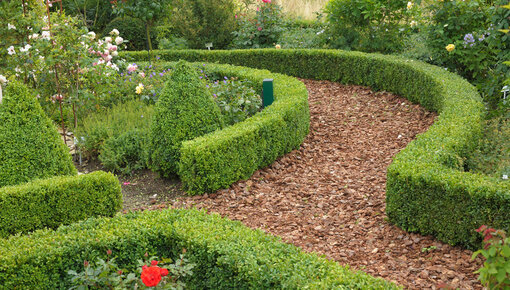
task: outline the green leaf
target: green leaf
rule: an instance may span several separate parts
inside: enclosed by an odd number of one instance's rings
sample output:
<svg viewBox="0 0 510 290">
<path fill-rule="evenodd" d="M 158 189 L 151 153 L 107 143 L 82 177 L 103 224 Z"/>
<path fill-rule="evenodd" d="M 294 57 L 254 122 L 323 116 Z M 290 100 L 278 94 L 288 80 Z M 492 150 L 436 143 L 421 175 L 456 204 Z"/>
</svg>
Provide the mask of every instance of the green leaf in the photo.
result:
<svg viewBox="0 0 510 290">
<path fill-rule="evenodd" d="M 501 254 L 504 257 L 510 257 L 510 247 L 507 245 L 505 245 L 502 247 Z"/>
</svg>

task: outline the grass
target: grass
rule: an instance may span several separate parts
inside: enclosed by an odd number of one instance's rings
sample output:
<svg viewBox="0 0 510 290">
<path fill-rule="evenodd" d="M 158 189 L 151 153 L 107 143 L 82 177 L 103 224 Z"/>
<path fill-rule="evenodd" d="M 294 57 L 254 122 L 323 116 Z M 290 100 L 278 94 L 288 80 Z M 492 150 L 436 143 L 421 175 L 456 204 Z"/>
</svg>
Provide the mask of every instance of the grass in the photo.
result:
<svg viewBox="0 0 510 290">
<path fill-rule="evenodd" d="M 316 19 L 317 15 L 316 13 L 321 11 L 325 6 L 328 2 L 328 0 L 275 0 L 277 4 L 281 5 L 284 11 L 289 17 L 296 18 L 301 18 L 305 19 L 310 20 Z"/>
</svg>

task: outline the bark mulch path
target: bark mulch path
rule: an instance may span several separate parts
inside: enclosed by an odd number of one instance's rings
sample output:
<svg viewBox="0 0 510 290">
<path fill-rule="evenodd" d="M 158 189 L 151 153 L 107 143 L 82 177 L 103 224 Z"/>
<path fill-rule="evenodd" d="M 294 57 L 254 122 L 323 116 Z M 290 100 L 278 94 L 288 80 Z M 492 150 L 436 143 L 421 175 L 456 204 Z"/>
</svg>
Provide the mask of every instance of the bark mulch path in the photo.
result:
<svg viewBox="0 0 510 290">
<path fill-rule="evenodd" d="M 259 228 L 307 251 L 320 253 L 342 264 L 346 264 L 375 276 L 387 279 L 412 289 L 435 289 L 441 284 L 463 289 L 481 288 L 473 272 L 479 268 L 481 260 L 470 262 L 472 252 L 442 243 L 432 238 L 406 232 L 388 223 L 385 213 L 385 193 L 386 169 L 394 155 L 406 146 L 416 135 L 425 131 L 433 122 L 435 115 L 416 105 L 410 104 L 407 100 L 388 93 L 375 93 L 366 88 L 357 86 L 344 86 L 333 82 L 303 80 L 308 87 L 311 116 L 310 133 L 299 150 L 294 151 L 279 159 L 270 166 L 256 172 L 249 180 L 237 182 L 228 189 L 210 195 L 182 198 L 174 206 L 196 206 L 242 222 L 251 228 Z"/>
</svg>

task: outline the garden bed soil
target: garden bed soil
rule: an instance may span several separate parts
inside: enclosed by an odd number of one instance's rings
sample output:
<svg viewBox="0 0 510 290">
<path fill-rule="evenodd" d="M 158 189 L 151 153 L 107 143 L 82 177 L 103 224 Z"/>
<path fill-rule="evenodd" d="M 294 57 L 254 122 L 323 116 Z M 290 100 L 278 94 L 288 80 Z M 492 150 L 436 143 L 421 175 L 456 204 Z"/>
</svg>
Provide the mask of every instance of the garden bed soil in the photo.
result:
<svg viewBox="0 0 510 290">
<path fill-rule="evenodd" d="M 150 171 L 143 171 L 130 176 L 119 176 L 124 197 L 124 211 L 149 209 L 193 207 L 202 208 L 242 222 L 246 225 L 281 237 L 286 242 L 291 243 L 307 251 L 320 253 L 331 259 L 378 277 L 393 281 L 410 289 L 437 289 L 442 286 L 464 289 L 482 289 L 473 272 L 481 266 L 481 260 L 471 261 L 472 252 L 444 244 L 431 237 L 406 232 L 389 223 L 385 214 L 385 195 L 386 169 L 393 157 L 420 133 L 424 132 L 433 122 L 436 115 L 410 103 L 405 99 L 386 92 L 372 92 L 368 88 L 357 86 L 346 86 L 326 81 L 303 80 L 309 91 L 311 122 L 310 133 L 300 148 L 275 161 L 272 165 L 256 172 L 249 180 L 237 182 L 227 189 L 212 194 L 190 197 L 181 191 L 179 180 L 163 180 Z M 91 162 L 84 167 L 78 167 L 81 172 L 101 169 L 97 163 Z M 157 199 L 151 198 L 156 193 Z"/>
</svg>

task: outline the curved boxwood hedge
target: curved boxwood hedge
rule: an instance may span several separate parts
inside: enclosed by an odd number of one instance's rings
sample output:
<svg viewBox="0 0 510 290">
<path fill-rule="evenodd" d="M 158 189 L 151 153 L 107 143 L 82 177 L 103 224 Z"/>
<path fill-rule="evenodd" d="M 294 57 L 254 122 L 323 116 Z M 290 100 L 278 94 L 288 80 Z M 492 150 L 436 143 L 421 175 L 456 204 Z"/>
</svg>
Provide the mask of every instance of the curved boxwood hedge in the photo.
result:
<svg viewBox="0 0 510 290">
<path fill-rule="evenodd" d="M 55 228 L 63 224 L 68 224 L 94 216 L 112 216 L 122 208 L 122 199 L 121 188 L 118 180 L 113 174 L 99 171 L 90 174 L 74 176 L 62 176 L 38 180 L 15 186 L 7 186 L 0 188 L 0 238 L 19 233 L 25 233 L 46 227 Z"/>
<path fill-rule="evenodd" d="M 308 133 L 310 120 L 307 90 L 303 83 L 292 77 L 272 73 L 266 70 L 256 70 L 244 67 L 237 67 L 229 65 L 206 64 L 206 72 L 231 77 L 238 77 L 260 85 L 256 90 L 260 91 L 262 86 L 262 80 L 266 78 L 274 78 L 275 103 L 245 121 L 188 141 L 184 141 L 181 146 L 178 172 L 185 189 L 191 194 L 201 194 L 205 192 L 213 192 L 221 188 L 226 188 L 236 181 L 249 178 L 256 170 L 270 164 L 277 158 L 299 147 Z M 163 63 L 164 68 L 170 68 L 175 64 Z"/>
<path fill-rule="evenodd" d="M 433 126 L 425 133 L 420 135 L 395 157 L 387 172 L 387 214 L 391 222 L 406 230 L 434 236 L 443 241 L 475 248 L 481 244 L 475 229 L 482 224 L 510 231 L 510 183 L 486 176 L 463 171 L 463 161 L 472 151 L 481 135 L 484 107 L 476 89 L 465 80 L 438 67 L 398 57 L 330 50 L 285 50 L 267 49 L 263 50 L 202 51 L 158 51 L 154 53 L 164 60 L 179 60 L 217 62 L 267 69 L 271 71 L 306 78 L 329 80 L 343 83 L 365 85 L 377 90 L 391 91 L 440 114 Z M 124 55 L 139 60 L 144 58 L 143 53 L 134 52 Z M 281 87 L 275 90 L 283 92 Z M 225 160 L 226 165 L 231 160 Z"/>
<path fill-rule="evenodd" d="M 81 271 L 83 267 L 83 260 L 96 261 L 98 257 L 106 259 L 106 250 L 111 249 L 119 267 L 132 270 L 137 260 L 143 258 L 144 252 L 166 258 L 177 258 L 183 248 L 187 249 L 187 258 L 196 265 L 190 278 L 186 281 L 190 289 L 384 289 L 398 289 L 398 287 L 385 280 L 373 278 L 363 272 L 355 272 L 332 261 L 310 254 L 305 253 L 296 247 L 282 242 L 279 238 L 268 235 L 259 230 L 251 230 L 240 223 L 194 210 L 165 210 L 123 215 L 118 215 L 113 218 L 94 218 L 68 226 L 62 226 L 57 231 L 45 230 L 37 231 L 28 236 L 13 237 L 4 240 L 0 239 L 0 285 L 7 289 L 66 289 L 70 287 L 70 277 L 66 271 L 71 269 Z"/>
</svg>

